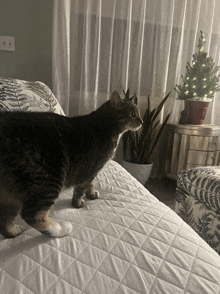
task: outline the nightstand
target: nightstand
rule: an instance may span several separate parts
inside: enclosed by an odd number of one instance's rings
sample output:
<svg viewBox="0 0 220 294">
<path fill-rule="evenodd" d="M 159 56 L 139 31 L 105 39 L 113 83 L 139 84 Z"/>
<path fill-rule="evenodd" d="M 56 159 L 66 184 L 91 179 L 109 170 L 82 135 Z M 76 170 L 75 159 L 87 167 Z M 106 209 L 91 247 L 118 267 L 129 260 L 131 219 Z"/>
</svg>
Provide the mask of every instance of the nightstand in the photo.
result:
<svg viewBox="0 0 220 294">
<path fill-rule="evenodd" d="M 167 124 L 168 136 L 167 152 L 165 170 L 167 178 L 168 177 L 176 180 L 179 172 L 190 168 L 201 166 L 213 166 L 218 165 L 219 161 L 220 137 L 220 127 L 207 125 L 189 125 L 171 124 Z"/>
</svg>

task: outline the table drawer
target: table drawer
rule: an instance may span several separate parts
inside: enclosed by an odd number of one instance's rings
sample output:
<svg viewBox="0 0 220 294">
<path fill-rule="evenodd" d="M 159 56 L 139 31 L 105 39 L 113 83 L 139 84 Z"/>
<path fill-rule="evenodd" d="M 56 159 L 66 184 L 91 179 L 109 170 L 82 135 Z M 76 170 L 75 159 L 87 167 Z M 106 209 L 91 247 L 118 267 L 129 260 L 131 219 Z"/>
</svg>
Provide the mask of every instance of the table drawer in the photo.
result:
<svg viewBox="0 0 220 294">
<path fill-rule="evenodd" d="M 210 166 L 219 165 L 220 133 L 220 127 L 200 125 L 189 125 L 167 124 L 168 132 L 168 137 L 167 150 L 165 171 L 167 176 L 173 179 L 177 179 L 178 173 L 183 170 L 199 166 Z"/>
<path fill-rule="evenodd" d="M 218 146 L 218 137 L 210 137 L 194 136 L 190 136 L 190 142 L 189 149 L 194 150 L 214 151 L 217 150 Z"/>
<path fill-rule="evenodd" d="M 212 166 L 215 158 L 215 152 L 213 151 L 205 152 L 207 151 L 189 150 L 187 160 L 187 164 L 193 164 L 203 166 L 208 166 L 206 165 Z"/>
</svg>

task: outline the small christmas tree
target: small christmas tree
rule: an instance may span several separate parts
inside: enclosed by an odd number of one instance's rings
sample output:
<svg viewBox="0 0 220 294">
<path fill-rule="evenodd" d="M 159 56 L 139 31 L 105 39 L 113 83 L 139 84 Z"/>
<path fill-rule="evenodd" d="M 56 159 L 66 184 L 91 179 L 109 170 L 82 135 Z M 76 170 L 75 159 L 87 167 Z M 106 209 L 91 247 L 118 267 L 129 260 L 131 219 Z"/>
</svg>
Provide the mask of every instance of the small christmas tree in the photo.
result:
<svg viewBox="0 0 220 294">
<path fill-rule="evenodd" d="M 198 44 L 199 51 L 193 55 L 192 66 L 188 61 L 186 68 L 186 72 L 185 77 L 181 76 L 183 81 L 183 85 L 176 85 L 175 89 L 178 94 L 178 99 L 185 100 L 197 100 L 196 97 L 205 98 L 213 98 L 215 92 L 220 91 L 219 80 L 220 75 L 216 75 L 220 67 L 220 66 L 215 66 L 212 57 L 207 57 L 208 53 L 204 52 L 204 48 L 205 40 L 204 35 L 202 31 L 200 31 L 200 36 Z"/>
</svg>

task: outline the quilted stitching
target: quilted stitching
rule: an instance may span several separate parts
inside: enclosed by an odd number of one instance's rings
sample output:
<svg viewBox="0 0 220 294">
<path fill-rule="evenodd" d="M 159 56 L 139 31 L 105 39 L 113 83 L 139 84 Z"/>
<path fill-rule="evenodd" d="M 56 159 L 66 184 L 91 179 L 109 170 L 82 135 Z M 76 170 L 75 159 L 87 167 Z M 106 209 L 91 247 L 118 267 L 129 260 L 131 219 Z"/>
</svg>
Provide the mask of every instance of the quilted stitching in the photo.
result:
<svg viewBox="0 0 220 294">
<path fill-rule="evenodd" d="M 1 256 L 0 283 L 3 294 L 32 293 L 84 293 L 88 294 L 95 293 L 119 294 L 126 293 L 150 293 L 154 294 L 169 293 L 187 293 L 191 294 L 200 293 L 220 293 L 220 257 L 185 223 L 168 207 L 160 202 L 129 174 L 115 162 L 110 161 L 95 179 L 95 187 L 100 191 L 100 198 L 94 201 L 87 201 L 84 208 L 77 210 L 70 207 L 71 190 L 63 192 L 53 209 L 51 216 L 56 220 L 67 220 L 73 223 L 73 229 L 69 236 L 59 239 L 51 239 L 30 228 L 21 235 L 12 240 L 1 239 L 0 244 Z"/>
</svg>

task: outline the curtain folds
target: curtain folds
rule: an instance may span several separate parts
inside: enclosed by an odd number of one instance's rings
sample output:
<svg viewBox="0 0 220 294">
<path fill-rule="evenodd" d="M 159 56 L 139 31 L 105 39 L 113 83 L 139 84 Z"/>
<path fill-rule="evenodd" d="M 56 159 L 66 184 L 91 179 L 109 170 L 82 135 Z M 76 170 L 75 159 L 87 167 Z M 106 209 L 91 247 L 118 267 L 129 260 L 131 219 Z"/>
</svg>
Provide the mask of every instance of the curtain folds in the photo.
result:
<svg viewBox="0 0 220 294">
<path fill-rule="evenodd" d="M 67 115 L 87 114 L 109 99 L 111 92 L 116 90 L 122 93 L 121 86 L 125 89 L 129 88 L 131 94 L 136 93 L 139 99 L 139 105 L 143 112 L 146 107 L 146 98 L 149 93 L 153 108 L 157 106 L 166 93 L 172 90 L 170 97 L 163 110 L 161 120 L 170 112 L 172 112 L 170 122 L 178 122 L 183 106 L 183 102 L 175 100 L 176 94 L 173 88 L 176 83 L 181 83 L 181 74 L 185 73 L 186 63 L 192 59 L 192 54 L 197 51 L 197 44 L 201 29 L 204 33 L 206 38 L 205 49 L 214 60 L 215 64 L 220 64 L 220 0 L 215 0 L 88 0 L 54 0 L 53 47 L 53 90 Z M 206 123 L 220 125 L 220 94 L 216 93 L 214 102 L 210 105 L 207 116 Z"/>
</svg>

